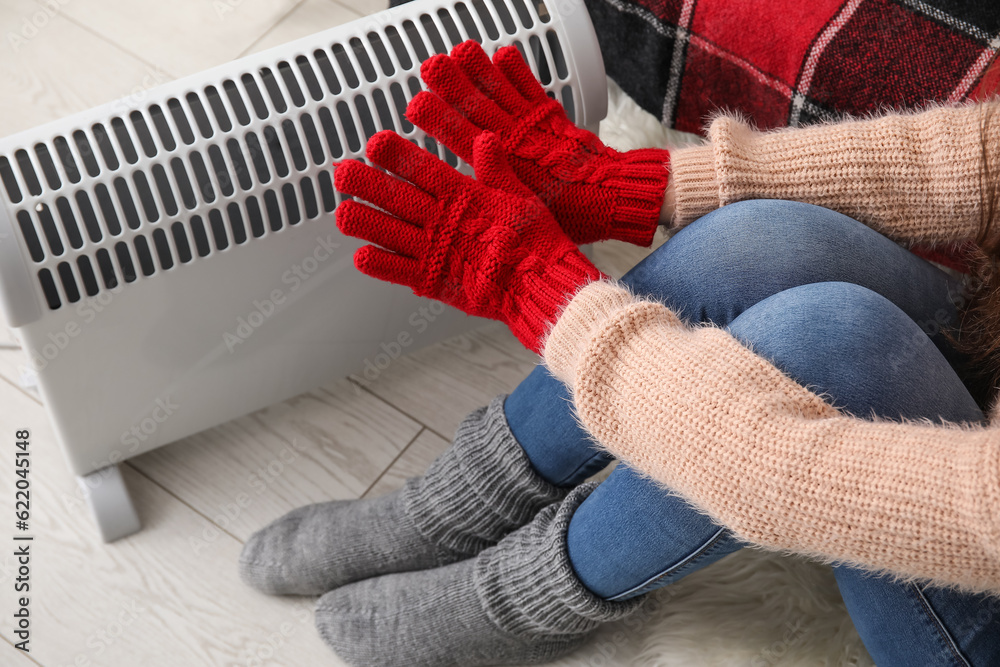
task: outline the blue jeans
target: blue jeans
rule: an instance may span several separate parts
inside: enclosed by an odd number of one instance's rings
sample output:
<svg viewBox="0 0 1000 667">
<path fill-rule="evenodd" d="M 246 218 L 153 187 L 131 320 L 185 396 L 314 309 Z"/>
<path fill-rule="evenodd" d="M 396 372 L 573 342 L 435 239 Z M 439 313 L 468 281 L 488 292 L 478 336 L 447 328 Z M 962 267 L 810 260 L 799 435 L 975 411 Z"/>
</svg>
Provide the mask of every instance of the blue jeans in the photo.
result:
<svg viewBox="0 0 1000 667">
<path fill-rule="evenodd" d="M 957 324 L 957 307 L 966 296 L 961 283 L 858 222 L 831 211 L 806 204 L 776 201 L 751 201 L 725 207 L 687 226 L 623 278 L 634 291 L 664 302 L 691 322 L 711 322 L 726 329 L 802 384 L 829 395 L 838 407 L 859 417 L 922 418 L 960 422 L 982 422 L 983 413 L 954 369 L 962 360 L 944 334 Z M 622 464 L 577 508 L 567 535 L 569 555 L 579 577 L 588 588 L 606 599 L 626 599 L 668 584 L 741 548 L 741 542 L 676 496 L 670 495 Z M 1000 665 L 1000 599 L 957 593 L 925 585 L 895 583 L 857 568 L 835 567 L 836 580 L 860 636 L 878 665 Z M 570 398 L 564 386 L 540 366 L 505 400 L 505 411 L 510 427 L 538 472 L 554 484 L 574 486 L 612 460 L 597 448 L 573 418 Z"/>
</svg>

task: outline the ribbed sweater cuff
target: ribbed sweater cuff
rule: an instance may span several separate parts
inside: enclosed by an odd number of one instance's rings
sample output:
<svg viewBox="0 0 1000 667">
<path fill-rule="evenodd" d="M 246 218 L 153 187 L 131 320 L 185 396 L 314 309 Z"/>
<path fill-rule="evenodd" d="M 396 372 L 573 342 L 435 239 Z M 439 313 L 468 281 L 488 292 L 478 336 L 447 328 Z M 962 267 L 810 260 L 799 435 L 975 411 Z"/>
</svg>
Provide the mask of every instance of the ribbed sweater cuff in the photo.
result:
<svg viewBox="0 0 1000 667">
<path fill-rule="evenodd" d="M 675 150 L 672 154 L 672 174 L 675 196 L 675 205 L 673 217 L 673 225 L 679 227 L 688 224 L 721 206 L 714 150 L 712 144 Z"/>
<path fill-rule="evenodd" d="M 568 304 L 545 340 L 542 351 L 546 365 L 555 376 L 572 388 L 581 355 L 585 352 L 591 339 L 601 330 L 604 322 L 615 313 L 638 300 L 626 289 L 608 281 L 596 281 L 582 288 Z"/>
</svg>

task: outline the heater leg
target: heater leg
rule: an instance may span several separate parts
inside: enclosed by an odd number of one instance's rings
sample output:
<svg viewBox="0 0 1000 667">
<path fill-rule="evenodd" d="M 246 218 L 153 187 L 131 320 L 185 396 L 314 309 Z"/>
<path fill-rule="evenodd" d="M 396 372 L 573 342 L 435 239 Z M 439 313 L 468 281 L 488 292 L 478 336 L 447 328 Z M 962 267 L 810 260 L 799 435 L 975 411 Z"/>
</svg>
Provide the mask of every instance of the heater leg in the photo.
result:
<svg viewBox="0 0 1000 667">
<path fill-rule="evenodd" d="M 85 491 L 89 506 L 102 538 L 106 544 L 140 531 L 141 524 L 118 465 L 112 465 L 84 476 L 78 477 L 78 481 Z"/>
</svg>

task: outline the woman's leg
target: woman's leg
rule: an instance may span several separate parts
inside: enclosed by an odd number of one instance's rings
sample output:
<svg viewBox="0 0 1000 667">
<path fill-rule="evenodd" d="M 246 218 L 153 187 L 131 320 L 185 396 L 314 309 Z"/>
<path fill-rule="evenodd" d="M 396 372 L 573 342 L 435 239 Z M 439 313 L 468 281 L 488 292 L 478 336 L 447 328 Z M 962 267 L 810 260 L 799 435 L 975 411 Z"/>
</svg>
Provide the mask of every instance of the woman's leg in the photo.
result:
<svg viewBox="0 0 1000 667">
<path fill-rule="evenodd" d="M 862 224 L 836 212 L 808 204 L 771 200 L 740 202 L 718 210 L 689 225 L 634 268 L 621 280 L 638 294 L 651 296 L 681 313 L 688 321 L 726 326 L 747 309 L 770 296 L 793 287 L 818 282 L 844 281 L 860 285 L 886 297 L 918 324 L 950 362 L 957 359 L 942 331 L 956 326 L 957 308 L 966 297 L 961 283 Z M 564 385 L 540 366 L 507 398 L 504 407 L 509 427 L 537 471 L 548 481 L 559 486 L 573 486 L 604 467 L 612 459 L 597 447 L 573 417 L 571 399 Z M 893 358 L 900 364 L 907 363 L 907 347 Z"/>
<path fill-rule="evenodd" d="M 819 283 L 789 289 L 752 306 L 733 321 L 728 330 L 799 382 L 831 396 L 840 408 L 858 415 L 977 423 L 984 416 L 944 357 L 906 314 L 883 297 L 853 283 Z M 669 583 L 739 547 L 724 530 L 710 543 L 699 544 L 715 527 L 707 519 L 627 468 L 619 468 L 578 508 L 571 521 L 567 537 L 570 559 L 583 584 L 606 599 L 624 599 Z M 985 596 L 960 594 L 917 584 L 903 584 L 853 568 L 836 567 L 835 575 L 855 624 L 872 656 L 881 667 L 896 665 L 1000 665 L 1000 603 Z"/>
</svg>

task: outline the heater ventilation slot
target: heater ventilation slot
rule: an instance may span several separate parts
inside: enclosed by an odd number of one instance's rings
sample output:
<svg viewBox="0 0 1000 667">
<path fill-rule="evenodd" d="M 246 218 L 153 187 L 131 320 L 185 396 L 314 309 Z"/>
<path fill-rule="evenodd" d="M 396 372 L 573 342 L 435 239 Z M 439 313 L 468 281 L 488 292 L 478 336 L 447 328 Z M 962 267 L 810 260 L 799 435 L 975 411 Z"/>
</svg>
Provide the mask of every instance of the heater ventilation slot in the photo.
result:
<svg viewBox="0 0 1000 667">
<path fill-rule="evenodd" d="M 110 138 L 102 124 L 95 124 L 92 128 L 93 136 L 99 147 L 106 166 L 111 171 L 117 170 L 120 164 L 117 156 L 114 151 Z"/>
<path fill-rule="evenodd" d="M 61 306 L 61 302 L 56 285 L 51 273 L 48 269 L 41 269 L 38 273 L 38 277 L 49 308 L 55 310 Z"/>
<path fill-rule="evenodd" d="M 40 195 L 42 191 L 41 185 L 38 179 L 31 163 L 29 154 L 25 150 L 21 149 L 15 153 L 15 158 L 18 164 L 24 182 L 30 194 L 34 196 Z"/>
<path fill-rule="evenodd" d="M 236 244 L 242 244 L 246 242 L 247 236 L 242 214 L 240 210 L 239 205 L 234 202 L 227 205 L 227 214 L 229 218 L 231 231 L 233 235 L 233 239 Z"/>
<path fill-rule="evenodd" d="M 154 231 L 152 235 L 154 246 L 155 247 L 161 270 L 168 270 L 173 266 L 174 262 L 170 252 L 169 244 L 168 244 L 166 232 L 161 228 Z"/>
<path fill-rule="evenodd" d="M 104 284 L 107 289 L 113 289 L 118 286 L 118 281 L 110 255 L 107 249 L 101 248 L 96 254 L 98 265 Z"/>
<path fill-rule="evenodd" d="M 57 267 L 57 271 L 63 286 L 67 301 L 70 303 L 75 303 L 79 301 L 81 297 L 70 263 L 64 261 L 59 263 Z"/>
<path fill-rule="evenodd" d="M 145 237 L 140 235 L 135 237 L 133 241 L 140 266 L 143 275 L 148 277 L 152 275 L 155 271 L 152 257 L 148 243 Z"/>
<path fill-rule="evenodd" d="M 56 207 L 66 233 L 66 237 L 71 247 L 75 249 L 80 249 L 83 245 L 83 239 L 69 201 L 66 197 L 59 197 L 56 201 Z"/>
<path fill-rule="evenodd" d="M 61 182 L 47 147 L 43 144 L 35 144 L 35 152 L 49 188 L 54 190 L 61 188 Z"/>
<path fill-rule="evenodd" d="M 449 12 L 443 8 L 438 11 L 438 16 L 452 46 L 456 46 L 463 41 L 453 18 Z"/>
<path fill-rule="evenodd" d="M 84 225 L 87 230 L 88 236 L 93 243 L 99 242 L 103 236 L 97 217 L 86 191 L 80 189 L 75 196 L 76 202 L 84 221 Z"/>
<path fill-rule="evenodd" d="M 203 138 L 207 139 L 213 137 L 213 131 L 210 120 L 198 95 L 194 93 L 189 93 L 185 98 L 201 134 Z"/>
<path fill-rule="evenodd" d="M 102 215 L 109 232 L 113 237 L 121 234 L 122 230 L 120 222 L 109 191 L 104 184 L 98 184 L 95 188 L 95 192 Z"/>
<path fill-rule="evenodd" d="M 120 241 L 114 245 L 115 253 L 119 263 L 123 279 L 127 283 L 134 282 L 137 278 L 136 271 L 127 245 L 124 241 Z"/>
<path fill-rule="evenodd" d="M 30 255 L 33 261 L 40 262 L 44 259 L 45 254 L 31 219 L 30 214 L 26 211 L 22 210 L 16 214 L 17 220 Z"/>
<path fill-rule="evenodd" d="M 127 184 L 124 178 L 120 177 L 115 179 L 113 184 L 127 224 L 129 228 L 134 230 L 139 228 L 141 224 L 138 213 Z"/>
<path fill-rule="evenodd" d="M 154 105 L 149 108 L 149 113 L 155 128 L 163 146 L 168 151 L 173 151 L 176 147 L 176 143 L 168 125 L 166 118 L 161 109 L 158 105 Z"/>
<path fill-rule="evenodd" d="M 469 38 L 481 43 L 482 38 L 474 19 L 467 6 L 461 2 L 455 5 L 455 10 Z"/>
<path fill-rule="evenodd" d="M 82 255 L 77 258 L 77 267 L 87 296 L 92 297 L 96 295 L 100 290 L 100 288 L 89 257 L 85 255 Z"/>
<path fill-rule="evenodd" d="M 19 186 L 15 177 L 8 158 L 4 156 L 0 156 L 0 179 L 3 183 L 10 201 L 14 204 L 20 203 L 23 197 Z"/>
<path fill-rule="evenodd" d="M 187 145 L 193 144 L 196 138 L 187 117 L 179 100 L 175 98 L 171 98 L 167 103 L 169 110 L 180 135 L 182 142 Z"/>
<path fill-rule="evenodd" d="M 55 256 L 63 255 L 64 251 L 64 247 L 59 235 L 49 206 L 45 204 L 39 204 L 36 210 L 51 253 Z"/>
<path fill-rule="evenodd" d="M 178 258 L 183 264 L 191 261 L 193 257 L 187 235 L 183 223 L 179 222 L 172 223 L 171 230 L 174 240 L 175 246 L 177 250 Z"/>
<path fill-rule="evenodd" d="M 111 122 L 112 129 L 118 141 L 119 146 L 127 163 L 131 164 L 135 164 L 139 158 L 134 145 L 123 120 L 116 117 Z"/>
<path fill-rule="evenodd" d="M 232 128 L 232 123 L 226 110 L 221 97 L 217 89 L 214 86 L 210 86 L 205 89 L 205 95 L 213 112 L 219 127 L 224 132 L 229 132 Z"/>
<path fill-rule="evenodd" d="M 73 133 L 74 141 L 83 160 L 87 172 L 90 177 L 95 177 L 99 175 L 100 169 L 95 157 L 93 150 L 86 135 L 81 129 Z"/>
<path fill-rule="evenodd" d="M 412 66 L 412 62 L 404 42 L 397 29 L 393 26 L 386 27 L 386 35 L 399 63 L 403 70 L 409 70 Z"/>
<path fill-rule="evenodd" d="M 419 19 L 423 28 L 429 39 L 434 52 L 438 54 L 446 54 L 448 49 L 440 35 L 434 22 L 431 16 L 427 14 L 422 14 Z"/>
<path fill-rule="evenodd" d="M 81 175 L 68 143 L 64 137 L 58 136 L 53 141 L 54 146 L 66 173 L 67 177 L 71 183 L 78 183 L 81 179 Z M 6 162 L 6 158 L 0 158 L 1 162 Z"/>
<path fill-rule="evenodd" d="M 248 125 L 251 121 L 249 113 L 234 81 L 230 80 L 226 80 L 223 84 L 223 88 L 229 100 L 237 119 L 237 122 L 241 125 Z"/>
<path fill-rule="evenodd" d="M 149 130 L 144 117 L 139 111 L 134 111 L 129 116 L 138 138 L 146 157 L 154 157 L 156 154 L 156 148 L 155 143 Z"/>
<path fill-rule="evenodd" d="M 278 62 L 278 70 L 294 105 L 298 107 L 304 106 L 306 100 L 290 65 L 286 61 Z"/>
</svg>

